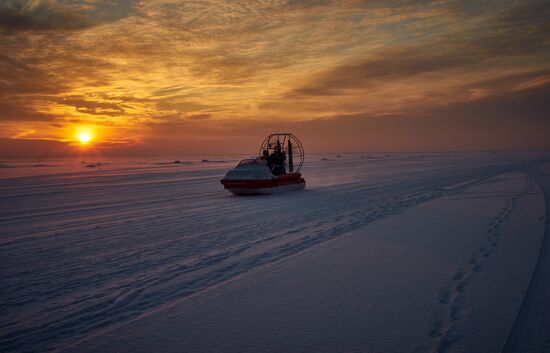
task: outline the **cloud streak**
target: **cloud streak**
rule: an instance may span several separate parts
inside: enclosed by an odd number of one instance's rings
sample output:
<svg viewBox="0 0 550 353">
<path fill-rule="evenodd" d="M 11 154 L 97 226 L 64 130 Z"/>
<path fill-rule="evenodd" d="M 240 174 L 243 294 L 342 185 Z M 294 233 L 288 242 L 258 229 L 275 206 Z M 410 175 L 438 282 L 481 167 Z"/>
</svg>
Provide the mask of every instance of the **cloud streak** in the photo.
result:
<svg viewBox="0 0 550 353">
<path fill-rule="evenodd" d="M 5 0 L 0 5 L 0 29 L 8 34 L 20 31 L 50 32 L 55 31 L 77 31 L 99 25 L 106 22 L 115 20 L 119 18 L 123 9 L 127 13 L 131 8 L 128 3 L 121 1 L 113 1 L 101 3 L 89 0 L 84 2 L 70 1 L 44 0 Z"/>
</svg>

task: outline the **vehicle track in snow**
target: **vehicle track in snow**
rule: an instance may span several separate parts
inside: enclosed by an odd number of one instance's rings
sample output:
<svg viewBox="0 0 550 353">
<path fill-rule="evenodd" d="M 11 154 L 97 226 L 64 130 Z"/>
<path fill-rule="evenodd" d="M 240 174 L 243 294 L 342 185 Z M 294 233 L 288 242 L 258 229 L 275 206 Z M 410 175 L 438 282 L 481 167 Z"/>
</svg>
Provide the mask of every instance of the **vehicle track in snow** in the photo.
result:
<svg viewBox="0 0 550 353">
<path fill-rule="evenodd" d="M 550 165 L 546 164 L 546 171 L 543 164 L 524 165 L 522 169 L 531 176 L 542 190 L 545 200 L 546 211 L 544 218 L 545 230 L 543 240 L 535 268 L 516 319 L 503 348 L 503 353 L 542 353 L 550 351 L 550 238 Z"/>
<path fill-rule="evenodd" d="M 471 164 L 459 161 L 423 170 L 371 178 L 359 172 L 371 166 L 363 161 L 342 161 L 335 164 L 333 171 L 338 173 L 338 165 L 352 175 L 350 182 L 319 187 L 312 183 L 306 191 L 263 197 L 237 197 L 226 194 L 217 183 L 223 170 L 213 169 L 191 173 L 187 179 L 185 173 L 134 174 L 97 177 L 64 186 L 63 177 L 53 183 L 50 178 L 31 178 L 20 184 L 14 179 L 0 191 L 2 202 L 0 252 L 2 264 L 1 282 L 3 324 L 0 328 L 0 347 L 2 351 L 26 351 L 60 349 L 99 331 L 117 325 L 268 264 L 276 262 L 320 244 L 343 236 L 377 220 L 393 215 L 424 202 L 443 196 L 458 194 L 468 187 L 515 168 L 513 164 L 500 162 Z M 36 182 L 44 182 L 44 188 L 37 187 Z"/>
</svg>

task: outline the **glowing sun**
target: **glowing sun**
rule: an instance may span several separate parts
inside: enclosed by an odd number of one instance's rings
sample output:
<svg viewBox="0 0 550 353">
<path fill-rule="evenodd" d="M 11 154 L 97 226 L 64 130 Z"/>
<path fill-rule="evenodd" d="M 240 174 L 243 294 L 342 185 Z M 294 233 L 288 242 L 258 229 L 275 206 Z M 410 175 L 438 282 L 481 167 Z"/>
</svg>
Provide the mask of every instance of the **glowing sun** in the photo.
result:
<svg viewBox="0 0 550 353">
<path fill-rule="evenodd" d="M 92 139 L 93 137 L 90 133 L 86 132 L 81 132 L 76 135 L 77 139 L 81 144 L 85 144 L 89 143 Z"/>
</svg>

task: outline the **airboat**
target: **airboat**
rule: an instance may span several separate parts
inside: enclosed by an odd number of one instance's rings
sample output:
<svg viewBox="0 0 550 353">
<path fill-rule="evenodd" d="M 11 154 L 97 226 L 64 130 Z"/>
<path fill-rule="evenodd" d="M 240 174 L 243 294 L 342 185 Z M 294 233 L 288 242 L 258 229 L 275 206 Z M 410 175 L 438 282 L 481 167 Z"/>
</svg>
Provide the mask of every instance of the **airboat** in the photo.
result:
<svg viewBox="0 0 550 353">
<path fill-rule="evenodd" d="M 306 183 L 300 172 L 304 162 L 304 151 L 301 143 L 296 136 L 290 133 L 277 133 L 267 136 L 261 145 L 258 157 L 243 160 L 233 169 L 229 171 L 221 181 L 225 189 L 234 194 L 239 195 L 262 195 L 271 194 L 289 191 L 301 190 L 305 188 Z"/>
</svg>

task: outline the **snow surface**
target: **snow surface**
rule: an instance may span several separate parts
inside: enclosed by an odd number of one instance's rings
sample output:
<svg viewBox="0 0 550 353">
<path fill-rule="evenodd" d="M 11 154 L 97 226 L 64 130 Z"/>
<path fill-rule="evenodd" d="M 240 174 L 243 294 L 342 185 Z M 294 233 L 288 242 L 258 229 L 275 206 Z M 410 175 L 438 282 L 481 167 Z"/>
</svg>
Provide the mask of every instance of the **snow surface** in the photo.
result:
<svg viewBox="0 0 550 353">
<path fill-rule="evenodd" d="M 550 154 L 471 153 L 403 154 L 354 154 L 309 156 L 304 168 L 307 190 L 271 196 L 237 197 L 224 191 L 218 180 L 244 156 L 210 156 L 176 160 L 42 161 L 0 161 L 0 352 L 54 351 L 135 352 L 450 352 L 548 351 L 549 299 L 550 288 L 548 230 L 548 196 L 550 189 Z"/>
</svg>

